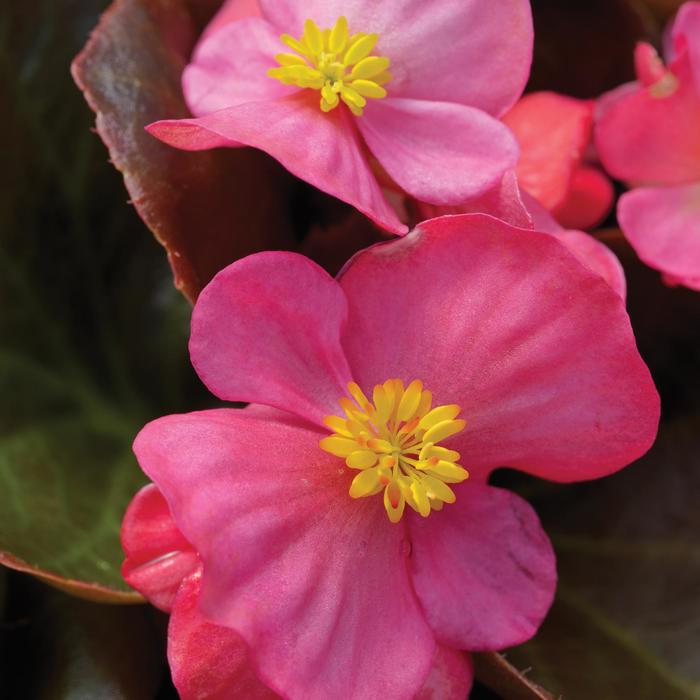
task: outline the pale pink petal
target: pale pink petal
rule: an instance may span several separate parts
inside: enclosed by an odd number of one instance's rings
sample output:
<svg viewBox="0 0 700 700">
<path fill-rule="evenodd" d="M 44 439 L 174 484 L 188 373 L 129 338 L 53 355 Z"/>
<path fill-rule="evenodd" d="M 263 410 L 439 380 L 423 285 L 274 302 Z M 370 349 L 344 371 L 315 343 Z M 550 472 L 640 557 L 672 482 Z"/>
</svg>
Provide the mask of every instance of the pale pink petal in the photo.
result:
<svg viewBox="0 0 700 700">
<path fill-rule="evenodd" d="M 604 101 L 599 111 L 595 132 L 596 147 L 601 160 L 607 171 L 616 178 L 638 184 L 678 184 L 700 179 L 700 98 L 693 87 L 689 63 L 686 56 L 672 65 L 676 78 L 670 78 L 671 85 L 642 87 L 632 91 L 626 86 Z"/>
<path fill-rule="evenodd" d="M 677 14 L 673 25 L 672 34 L 675 52 L 679 53 L 686 49 L 691 64 L 696 92 L 700 96 L 700 2 L 694 1 L 684 2 Z"/>
<path fill-rule="evenodd" d="M 201 581 L 201 570 L 184 580 L 177 594 L 168 629 L 168 659 L 174 684 L 181 700 L 230 700 L 234 698 L 249 700 L 273 700 L 280 697 L 259 681 L 252 667 L 245 642 L 234 630 L 214 624 L 202 616 L 198 609 Z"/>
<path fill-rule="evenodd" d="M 126 581 L 146 597 L 154 605 L 167 613 L 171 610 L 174 598 L 183 579 L 195 571 L 200 564 L 197 554 L 175 525 L 164 497 L 154 484 L 149 484 L 141 489 L 134 497 L 125 514 L 121 529 L 121 541 L 126 557 L 122 569 L 122 574 Z"/>
<path fill-rule="evenodd" d="M 550 92 L 538 92 L 525 95 L 503 118 L 504 123 L 513 131 L 520 147 L 520 157 L 516 170 L 520 186 L 550 211 L 563 203 L 568 196 L 574 171 L 578 166 L 591 138 L 593 104 Z"/>
<path fill-rule="evenodd" d="M 337 282 L 311 260 L 295 253 L 265 252 L 239 260 L 218 273 L 199 296 L 192 315 L 190 349 L 192 363 L 202 380 L 213 393 L 225 400 L 270 405 L 320 423 L 325 416 L 338 410 L 338 398 L 347 393 L 346 386 L 351 377 L 340 339 L 347 313 L 347 302 Z"/>
<path fill-rule="evenodd" d="M 650 266 L 680 280 L 688 279 L 692 288 L 692 280 L 700 277 L 700 182 L 689 185 L 653 188 L 640 188 L 622 195 L 618 205 L 618 216 L 623 232 L 641 259 Z"/>
<path fill-rule="evenodd" d="M 567 196 L 561 204 L 554 209 L 553 213 L 560 224 L 566 228 L 583 230 L 592 229 L 603 221 L 611 211 L 615 197 L 614 187 L 608 177 L 596 167 L 583 165 L 574 170 Z"/>
<path fill-rule="evenodd" d="M 522 92 L 529 75 L 532 52 L 533 31 L 530 3 L 525 0 L 501 0 L 494 2 L 479 0 L 434 0 L 427 2 L 404 0 L 381 2 L 374 0 L 327 0 L 310 5 L 304 0 L 261 0 L 263 15 L 282 32 L 300 35 L 305 20 L 310 17 L 322 27 L 332 27 L 339 16 L 347 16 L 351 32 L 378 33 L 380 37 L 375 53 L 389 57 L 394 78 L 387 88 L 392 96 L 459 103 L 479 108 L 498 117 L 515 102 Z"/>
<path fill-rule="evenodd" d="M 252 414 L 246 411 L 222 410 L 162 418 L 145 426 L 133 446 L 142 468 L 159 485 L 170 505 L 175 521 L 200 554 L 205 565 L 200 610 L 214 622 L 236 629 L 247 642 L 261 681 L 286 697 L 315 700 L 339 697 L 372 697 L 411 698 L 428 675 L 435 647 L 434 638 L 423 617 L 408 576 L 408 553 L 404 527 L 389 524 L 380 498 L 352 500 L 347 493 L 353 476 L 340 460 L 323 452 L 317 444 L 324 434 L 270 408 Z"/>
<path fill-rule="evenodd" d="M 465 700 L 468 696 L 472 686 L 473 678 L 473 665 L 469 654 L 437 644 L 431 669 L 421 689 L 413 700 Z"/>
<path fill-rule="evenodd" d="M 246 17 L 260 17 L 261 13 L 258 0 L 225 0 L 223 4 L 215 16 L 209 23 L 200 37 L 200 43 L 222 27 L 232 22 L 237 21 Z"/>
<path fill-rule="evenodd" d="M 578 230 L 564 229 L 538 201 L 526 193 L 522 193 L 523 199 L 532 217 L 535 230 L 549 234 L 556 238 L 585 266 L 602 277 L 625 302 L 626 299 L 626 279 L 623 267 L 615 254 L 605 245 L 588 234 Z"/>
<path fill-rule="evenodd" d="M 409 194 L 417 199 L 440 205 L 456 205 L 481 194 L 499 184 L 505 172 L 514 167 L 518 156 L 517 146 L 511 133 L 503 124 L 479 110 L 470 107 L 442 102 L 388 98 L 371 102 L 366 106 L 364 115 L 358 121 L 358 126 L 369 148 L 395 182 Z"/>
<path fill-rule="evenodd" d="M 538 232 L 517 229 L 486 215 L 469 214 L 426 221 L 405 238 L 360 252 L 339 277 L 349 303 L 349 318 L 343 341 L 354 377 L 366 391 L 388 378 L 421 379 L 439 404 L 460 404 L 468 428 L 450 440 L 461 453 L 463 466 L 484 471 L 497 466 L 511 466 L 562 482 L 596 477 L 615 471 L 645 453 L 655 437 L 659 412 L 658 396 L 648 370 L 638 354 L 627 314 L 619 296 L 598 276 L 587 270 L 558 242 Z"/>
<path fill-rule="evenodd" d="M 248 17 L 235 22 L 230 22 L 199 43 L 182 77 L 183 89 L 188 106 L 193 115 L 199 117 L 216 111 L 246 103 L 282 98 L 299 90 L 267 76 L 267 70 L 277 66 L 274 55 L 281 52 L 279 37 L 268 22 L 259 17 Z"/>
<path fill-rule="evenodd" d="M 509 491 L 467 482 L 455 488 L 457 501 L 426 519 L 410 515 L 409 526 L 413 547 L 411 562 L 412 579 L 427 618 L 439 641 L 451 647 L 477 651 L 499 650 L 525 642 L 534 635 L 552 603 L 556 585 L 555 557 L 550 543 L 532 507 L 518 496 Z"/>
<path fill-rule="evenodd" d="M 318 91 L 304 90 L 298 94 L 285 99 L 247 104 L 219 111 L 198 119 L 166 120 L 149 125 L 147 130 L 162 141 L 185 150 L 204 150 L 215 147 L 248 145 L 266 151 L 292 173 L 321 190 L 350 204 L 381 226 L 394 233 L 403 234 L 407 230 L 384 197 L 368 165 L 352 121 L 353 117 L 345 109 L 336 109 L 325 115 L 319 108 Z"/>
<path fill-rule="evenodd" d="M 419 201 L 413 202 L 419 220 L 423 220 L 449 214 L 474 213 L 485 213 L 507 222 L 514 226 L 531 229 L 533 225 L 532 219 L 523 201 L 515 172 L 509 169 L 505 174 L 500 182 L 483 194 L 468 200 L 460 205 L 452 206 L 438 206 Z"/>
</svg>

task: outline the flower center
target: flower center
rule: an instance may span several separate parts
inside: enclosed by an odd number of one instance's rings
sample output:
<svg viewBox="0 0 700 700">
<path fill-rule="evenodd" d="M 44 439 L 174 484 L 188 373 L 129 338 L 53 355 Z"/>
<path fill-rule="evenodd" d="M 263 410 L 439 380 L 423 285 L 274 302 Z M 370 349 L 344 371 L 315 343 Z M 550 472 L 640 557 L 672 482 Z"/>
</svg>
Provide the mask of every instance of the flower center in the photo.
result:
<svg viewBox="0 0 700 700">
<path fill-rule="evenodd" d="M 413 380 L 406 389 L 400 379 L 390 379 L 374 387 L 372 403 L 354 381 L 347 385 L 354 402 L 345 396 L 339 400 L 346 417 L 328 416 L 323 421 L 334 433 L 320 441 L 320 447 L 333 455 L 344 458 L 347 466 L 360 472 L 352 481 L 349 493 L 352 498 L 371 496 L 383 491 L 384 505 L 391 522 L 396 523 L 401 519 L 406 503 L 426 518 L 432 510 L 441 510 L 444 503 L 453 503 L 456 496 L 448 484 L 462 482 L 470 475 L 458 462 L 460 454 L 437 444 L 461 431 L 465 426 L 465 421 L 457 418 L 461 408 L 455 404 L 432 407 L 432 393 L 424 389 L 421 380 Z"/>
<path fill-rule="evenodd" d="M 350 36 L 346 17 L 340 17 L 333 28 L 321 30 L 312 19 L 306 19 L 303 36 L 298 40 L 285 33 L 280 38 L 295 53 L 279 53 L 275 58 L 280 66 L 268 69 L 268 76 L 280 80 L 283 84 L 319 90 L 321 94 L 320 107 L 322 111 L 327 112 L 337 107 L 342 100 L 356 116 L 361 116 L 368 98 L 384 98 L 388 92 L 382 87 L 393 78 L 387 70 L 391 61 L 385 57 L 371 55 L 379 37 L 375 34 L 356 33 Z"/>
</svg>

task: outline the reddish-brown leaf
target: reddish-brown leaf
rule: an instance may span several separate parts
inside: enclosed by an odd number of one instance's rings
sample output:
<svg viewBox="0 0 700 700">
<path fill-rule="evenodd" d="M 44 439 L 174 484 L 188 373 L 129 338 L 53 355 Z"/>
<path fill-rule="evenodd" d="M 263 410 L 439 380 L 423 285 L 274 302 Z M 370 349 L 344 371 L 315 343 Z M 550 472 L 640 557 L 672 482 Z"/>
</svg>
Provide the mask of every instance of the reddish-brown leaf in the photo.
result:
<svg viewBox="0 0 700 700">
<path fill-rule="evenodd" d="M 484 685 L 506 700 L 554 700 L 554 697 L 545 690 L 528 679 L 524 674 L 507 661 L 504 655 L 493 653 L 479 653 L 473 655 L 475 677 Z"/>
<path fill-rule="evenodd" d="M 199 31 L 216 4 L 210 0 L 201 4 L 190 0 L 116 0 L 104 15 L 86 46 L 73 63 L 73 76 L 96 115 L 97 131 L 107 146 L 114 165 L 121 171 L 135 208 L 168 253 L 177 286 L 190 301 L 219 269 L 234 260 L 258 250 L 294 247 L 287 196 L 293 179 L 267 155 L 251 149 L 224 149 L 191 154 L 163 145 L 144 131 L 144 126 L 156 119 L 189 117 L 180 88 L 180 76 Z M 194 20 L 189 7 L 198 8 Z"/>
</svg>

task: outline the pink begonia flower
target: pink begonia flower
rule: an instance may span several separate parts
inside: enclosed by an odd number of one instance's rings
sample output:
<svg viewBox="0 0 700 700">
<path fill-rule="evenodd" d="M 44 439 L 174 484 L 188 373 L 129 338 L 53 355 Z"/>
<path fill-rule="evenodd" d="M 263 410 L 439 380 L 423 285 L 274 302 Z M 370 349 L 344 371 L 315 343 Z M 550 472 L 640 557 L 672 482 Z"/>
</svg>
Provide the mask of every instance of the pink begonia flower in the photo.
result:
<svg viewBox="0 0 700 700">
<path fill-rule="evenodd" d="M 520 156 L 516 169 L 519 186 L 547 209 L 562 226 L 568 229 L 591 229 L 603 220 L 612 207 L 614 196 L 612 184 L 603 173 L 586 159 L 592 136 L 594 102 L 548 92 L 537 92 L 523 96 L 503 118 L 504 123 L 513 131 L 520 147 Z"/>
<path fill-rule="evenodd" d="M 163 417 L 146 425 L 133 445 L 141 467 L 164 494 L 175 524 L 203 561 L 199 610 L 212 622 L 236 631 L 245 641 L 260 681 L 287 698 L 413 698 L 427 679 L 438 645 L 454 650 L 501 650 L 533 636 L 552 602 L 556 578 L 553 551 L 532 508 L 518 496 L 487 484 L 490 471 L 504 464 L 561 483 L 611 474 L 644 453 L 655 439 L 660 405 L 651 377 L 639 355 L 621 298 L 549 236 L 512 227 L 487 215 L 461 215 L 424 222 L 408 236 L 358 252 L 335 280 L 309 259 L 294 253 L 271 252 L 252 255 L 222 270 L 200 295 L 193 313 L 190 353 L 199 377 L 221 400 L 251 402 L 247 409 L 221 409 Z"/>
<path fill-rule="evenodd" d="M 622 196 L 618 204 L 618 219 L 623 232 L 641 259 L 650 266 L 661 271 L 667 282 L 700 290 L 700 2 L 687 2 L 680 8 L 671 31 L 671 54 L 668 67 L 649 44 L 638 44 L 635 56 L 638 81 L 621 87 L 600 99 L 596 129 L 596 143 L 602 162 L 611 175 L 628 183 L 633 189 Z"/>
<path fill-rule="evenodd" d="M 168 659 L 174 683 L 182 700 L 227 700 L 238 697 L 247 700 L 272 700 L 280 696 L 260 682 L 254 671 L 245 642 L 234 630 L 214 624 L 201 615 L 198 606 L 202 575 L 201 561 L 175 524 L 163 495 L 154 484 L 149 484 L 138 492 L 127 509 L 122 526 L 122 542 L 126 557 L 122 571 L 127 582 L 142 593 L 150 602 L 171 615 L 168 631 Z M 468 694 L 472 681 L 472 666 L 468 656 L 438 644 L 433 659 L 431 669 L 415 700 L 463 700 Z"/>
<path fill-rule="evenodd" d="M 407 231 L 379 186 L 370 159 L 375 159 L 394 182 L 411 196 L 435 204 L 454 205 L 490 189 L 517 160 L 518 150 L 514 137 L 498 119 L 519 98 L 528 77 L 532 51 L 532 18 L 528 0 L 440 0 L 426 4 L 399 0 L 381 3 L 368 0 L 337 1 L 259 0 L 260 16 L 240 16 L 256 10 L 255 3 L 228 4 L 199 44 L 183 76 L 183 90 L 194 118 L 158 121 L 147 128 L 154 136 L 176 147 L 189 150 L 249 146 L 265 150 L 296 176 L 352 205 L 391 232 L 402 234 Z"/>
</svg>

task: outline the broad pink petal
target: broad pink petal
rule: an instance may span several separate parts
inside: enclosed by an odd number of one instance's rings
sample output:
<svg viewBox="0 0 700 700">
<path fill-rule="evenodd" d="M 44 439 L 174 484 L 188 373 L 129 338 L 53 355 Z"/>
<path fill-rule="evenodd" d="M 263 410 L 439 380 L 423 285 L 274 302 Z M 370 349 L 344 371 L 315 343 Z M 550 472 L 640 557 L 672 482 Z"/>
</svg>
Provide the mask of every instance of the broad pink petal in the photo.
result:
<svg viewBox="0 0 700 700">
<path fill-rule="evenodd" d="M 403 234 L 407 230 L 384 197 L 367 163 L 350 114 L 343 109 L 337 109 L 325 115 L 319 108 L 317 91 L 305 90 L 285 99 L 245 104 L 213 113 L 199 119 L 165 120 L 149 125 L 147 130 L 165 143 L 186 150 L 204 150 L 215 147 L 248 145 L 266 151 L 292 173 L 321 190 L 354 206 L 380 226 L 394 233 Z"/>
<path fill-rule="evenodd" d="M 678 81 L 674 88 L 665 88 L 659 92 L 657 86 L 641 87 L 634 91 L 626 87 L 603 101 L 595 131 L 596 146 L 601 160 L 607 171 L 614 177 L 636 184 L 678 184 L 700 179 L 700 99 L 693 86 L 687 55 L 672 65 Z"/>
<path fill-rule="evenodd" d="M 225 400 L 270 405 L 320 423 L 325 416 L 338 411 L 338 399 L 347 393 L 347 384 L 351 377 L 340 339 L 347 313 L 347 302 L 337 282 L 308 258 L 294 253 L 265 252 L 237 261 L 220 272 L 200 294 L 192 315 L 190 347 L 191 360 L 201 379 L 213 393 Z"/>
<path fill-rule="evenodd" d="M 516 170 L 520 186 L 549 210 L 561 205 L 567 198 L 571 185 L 573 174 L 579 164 L 591 138 L 592 122 L 592 103 L 571 98 L 551 92 L 538 92 L 525 95 L 503 118 L 503 122 L 513 131 L 520 147 L 520 157 Z"/>
<path fill-rule="evenodd" d="M 202 616 L 198 609 L 201 581 L 201 570 L 184 580 L 176 598 L 168 629 L 168 659 L 173 680 L 181 700 L 230 700 L 234 698 L 249 700 L 272 700 L 280 697 L 259 681 L 252 667 L 246 644 L 234 630 L 214 624 Z"/>
<path fill-rule="evenodd" d="M 282 98 L 299 90 L 267 76 L 267 70 L 278 65 L 273 56 L 281 51 L 279 37 L 268 22 L 258 17 L 248 17 L 237 21 L 228 23 L 199 43 L 182 77 L 183 89 L 188 106 L 193 115 L 199 117 L 217 111 L 246 103 Z"/>
<path fill-rule="evenodd" d="M 456 488 L 457 502 L 425 519 L 411 515 L 408 526 L 413 546 L 411 561 L 412 579 L 428 620 L 439 641 L 451 647 L 477 651 L 495 651 L 522 643 L 534 635 L 552 603 L 556 585 L 555 557 L 550 543 L 532 507 L 517 495 L 504 490 L 467 482 Z"/>
<path fill-rule="evenodd" d="M 606 175 L 597 168 L 590 166 L 581 166 L 574 170 L 568 194 L 562 203 L 554 209 L 553 213 L 560 224 L 566 228 L 584 230 L 591 229 L 601 223 L 611 211 L 615 197 L 613 185 Z"/>
<path fill-rule="evenodd" d="M 154 605 L 167 613 L 171 610 L 174 598 L 183 579 L 195 571 L 201 565 L 197 554 L 175 525 L 164 497 L 154 484 L 149 484 L 141 489 L 134 497 L 125 514 L 121 529 L 121 539 L 126 558 L 122 567 L 122 574 L 126 581 L 146 597 Z"/>
<path fill-rule="evenodd" d="M 589 269 L 601 276 L 624 301 L 626 300 L 626 279 L 623 267 L 615 254 L 605 245 L 590 235 L 581 231 L 563 228 L 541 204 L 527 193 L 523 193 L 523 200 L 527 206 L 534 223 L 535 230 L 549 234 L 556 238 L 583 264 Z"/>
<path fill-rule="evenodd" d="M 506 171 L 514 167 L 518 156 L 517 145 L 509 130 L 500 122 L 477 109 L 452 103 L 390 98 L 386 98 L 369 103 L 362 117 L 358 119 L 358 126 L 368 146 L 393 180 L 409 194 L 417 199 L 440 205 L 456 205 L 481 194 L 498 185 Z"/>
<path fill-rule="evenodd" d="M 533 228 L 532 218 L 524 203 L 515 172 L 509 169 L 505 174 L 500 182 L 485 193 L 456 206 L 438 206 L 418 201 L 413 202 L 419 218 L 423 220 L 449 214 L 474 213 L 483 213 L 491 215 L 514 226 L 525 228 Z"/>
<path fill-rule="evenodd" d="M 145 426 L 133 445 L 141 466 L 163 490 L 178 526 L 200 553 L 204 564 L 201 610 L 212 621 L 236 629 L 248 643 L 259 676 L 265 684 L 288 697 L 309 700 L 343 697 L 412 698 L 429 673 L 435 644 L 412 589 L 408 574 L 404 527 L 389 524 L 380 498 L 352 500 L 347 493 L 352 476 L 342 463 L 317 447 L 321 434 L 278 411 L 220 410 L 162 418 Z"/>
<path fill-rule="evenodd" d="M 262 13 L 279 31 L 297 35 L 302 31 L 304 22 L 309 16 L 322 27 L 332 27 L 340 15 L 347 17 L 351 32 L 374 32 L 380 35 L 376 53 L 390 57 L 393 79 L 388 88 L 391 96 L 459 103 L 479 108 L 498 117 L 518 99 L 528 78 L 532 54 L 533 31 L 530 3 L 525 0 L 501 0 L 494 2 L 479 0 L 434 0 L 427 2 L 404 0 L 381 2 L 374 0 L 326 0 L 311 5 L 304 0 L 261 0 Z"/>
<path fill-rule="evenodd" d="M 653 188 L 640 188 L 622 195 L 618 205 L 618 215 L 623 232 L 641 259 L 652 267 L 681 280 L 700 278 L 700 182 L 689 185 Z"/>
<path fill-rule="evenodd" d="M 438 644 L 436 647 L 432 666 L 428 676 L 414 700 L 465 700 L 468 696 L 472 686 L 473 678 L 473 665 L 469 654 Z"/>
<path fill-rule="evenodd" d="M 485 215 L 468 214 L 426 221 L 404 239 L 368 249 L 355 256 L 339 279 L 349 301 L 349 318 L 343 342 L 355 379 L 366 390 L 390 377 L 421 379 L 439 404 L 460 404 L 468 428 L 451 440 L 467 468 L 485 471 L 496 466 L 511 466 L 562 482 L 603 476 L 631 462 L 647 450 L 656 435 L 660 402 L 647 368 L 638 353 L 622 300 L 601 278 L 584 268 L 560 243 L 540 233 L 515 228 Z"/>
<path fill-rule="evenodd" d="M 700 2 L 694 1 L 688 1 L 681 6 L 677 14 L 673 25 L 672 34 L 675 52 L 679 53 L 686 49 L 691 65 L 696 93 L 700 96 Z"/>
</svg>

